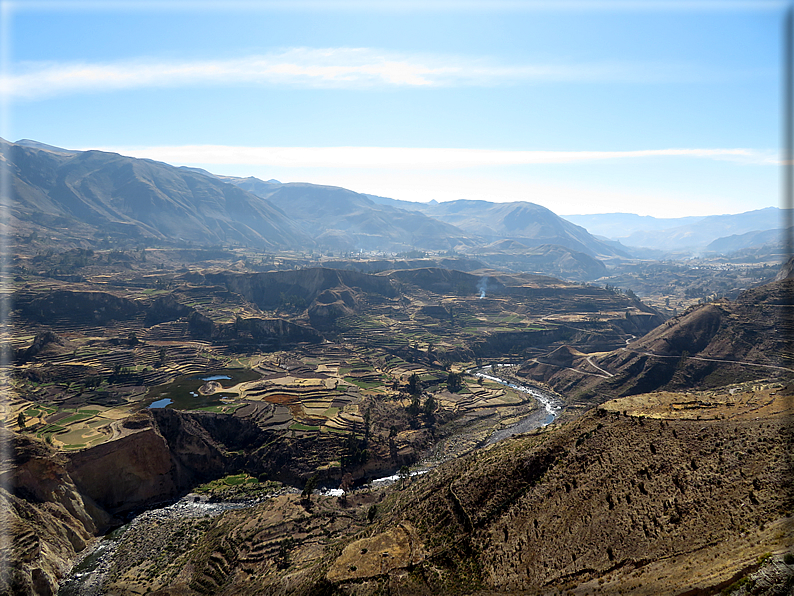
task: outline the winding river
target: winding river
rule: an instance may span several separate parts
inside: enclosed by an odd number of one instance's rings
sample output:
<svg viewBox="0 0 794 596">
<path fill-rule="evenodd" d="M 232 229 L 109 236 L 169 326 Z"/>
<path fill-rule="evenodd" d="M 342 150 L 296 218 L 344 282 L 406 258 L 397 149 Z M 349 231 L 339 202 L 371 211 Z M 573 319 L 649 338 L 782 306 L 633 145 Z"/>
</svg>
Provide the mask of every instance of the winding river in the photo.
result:
<svg viewBox="0 0 794 596">
<path fill-rule="evenodd" d="M 490 445 L 514 435 L 524 433 L 551 424 L 559 414 L 563 405 L 558 398 L 537 388 L 519 384 L 498 376 L 498 368 L 509 366 L 497 364 L 470 370 L 469 374 L 496 382 L 531 396 L 543 407 L 517 423 L 503 429 L 495 431 L 489 438 L 486 444 Z"/>
<path fill-rule="evenodd" d="M 135 517 L 130 523 L 115 530 L 109 535 L 95 543 L 61 584 L 58 596 L 97 596 L 102 594 L 102 583 L 111 566 L 116 547 L 125 531 L 132 525 L 143 523 L 152 523 L 172 517 L 188 517 L 210 515 L 217 515 L 231 509 L 238 509 L 255 505 L 262 499 L 240 502 L 212 503 L 191 494 L 166 507 L 149 510 Z M 562 410 L 562 402 L 554 396 L 534 387 L 525 386 L 499 376 L 499 368 L 510 366 L 497 364 L 470 370 L 469 374 L 502 384 L 514 390 L 528 394 L 543 406 L 515 424 L 493 432 L 485 444 L 490 445 L 514 435 L 525 433 L 552 423 Z M 372 485 L 379 488 L 399 480 L 399 473 L 373 480 Z M 435 467 L 432 462 L 425 462 L 419 469 L 411 472 L 411 476 L 423 474 Z M 341 489 L 323 489 L 321 493 L 331 496 L 341 496 Z M 298 489 L 286 488 L 277 494 L 285 492 L 298 492 Z"/>
</svg>

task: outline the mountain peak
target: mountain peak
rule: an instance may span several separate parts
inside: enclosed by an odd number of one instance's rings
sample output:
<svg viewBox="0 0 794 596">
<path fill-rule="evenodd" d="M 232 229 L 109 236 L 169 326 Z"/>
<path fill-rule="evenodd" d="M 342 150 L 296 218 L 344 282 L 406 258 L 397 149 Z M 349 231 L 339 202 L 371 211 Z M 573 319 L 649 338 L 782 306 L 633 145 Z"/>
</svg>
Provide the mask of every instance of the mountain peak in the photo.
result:
<svg viewBox="0 0 794 596">
<path fill-rule="evenodd" d="M 72 154 L 78 153 L 74 150 L 70 150 L 50 145 L 29 139 L 22 139 L 15 142 L 14 144 L 22 146 L 51 152 Z"/>
</svg>

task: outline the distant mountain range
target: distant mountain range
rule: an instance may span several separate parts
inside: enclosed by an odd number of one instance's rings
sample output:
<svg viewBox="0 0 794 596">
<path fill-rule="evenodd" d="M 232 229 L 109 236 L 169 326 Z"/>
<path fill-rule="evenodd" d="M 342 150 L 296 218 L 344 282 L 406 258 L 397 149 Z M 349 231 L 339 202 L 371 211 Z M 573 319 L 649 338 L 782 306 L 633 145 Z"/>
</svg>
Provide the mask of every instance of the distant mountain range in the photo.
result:
<svg viewBox="0 0 794 596">
<path fill-rule="evenodd" d="M 415 248 L 434 250 L 452 250 L 472 247 L 478 243 L 474 236 L 461 229 L 418 212 L 377 204 L 366 196 L 343 188 L 302 183 L 280 184 L 248 178 L 241 180 L 228 179 L 234 184 L 266 200 L 286 213 L 314 238 L 318 246 L 327 246 L 346 251 L 367 250 L 408 250 Z"/>
<path fill-rule="evenodd" d="M 475 234 L 491 241 L 502 239 L 516 240 L 527 246 L 539 246 L 553 243 L 592 256 L 629 256 L 627 252 L 618 249 L 596 238 L 584 228 L 558 216 L 548 209 L 537 204 L 521 201 L 505 203 L 496 203 L 474 200 L 459 200 L 440 203 L 433 201 L 426 203 L 414 203 L 369 195 L 371 199 L 382 204 L 418 211 L 432 217 L 456 226 L 470 233 Z"/>
<path fill-rule="evenodd" d="M 112 235 L 142 241 L 202 244 L 235 244 L 268 249 L 400 250 L 421 249 L 452 249 L 473 245 L 477 242 L 463 231 L 419 213 L 376 205 L 363 195 L 341 188 L 304 184 L 283 184 L 252 179 L 230 179 L 195 168 L 179 168 L 151 160 L 137 159 L 100 151 L 71 151 L 30 141 L 11 144 L 3 141 L 14 199 L 11 209 L 12 225 L 19 234 L 43 227 L 57 239 L 70 234 L 84 239 Z"/>
<path fill-rule="evenodd" d="M 764 246 L 777 247 L 782 246 L 784 239 L 784 229 L 769 229 L 771 230 L 755 231 L 719 238 L 713 241 L 706 246 L 706 251 L 725 254 L 751 248 Z"/>
<path fill-rule="evenodd" d="M 658 218 L 621 213 L 590 215 L 568 215 L 563 218 L 586 228 L 591 234 L 600 235 L 619 242 L 636 255 L 635 247 L 665 251 L 683 251 L 727 253 L 743 249 L 775 243 L 783 226 L 784 211 L 775 207 L 769 207 L 738 214 L 675 218 Z"/>
<path fill-rule="evenodd" d="M 604 270 L 597 258 L 620 256 L 622 251 L 599 240 L 580 227 L 533 203 L 496 204 L 483 201 L 419 204 L 367 195 L 336 187 L 216 175 L 200 168 L 178 167 L 147 159 L 138 159 L 101 151 L 75 151 L 28 140 L 11 143 L 0 139 L 14 199 L 10 208 L 12 230 L 19 237 L 37 234 L 53 241 L 91 242 L 108 237 L 139 243 L 245 246 L 266 249 L 409 252 L 413 249 L 473 253 L 487 261 L 489 254 L 527 270 L 589 278 Z"/>
<path fill-rule="evenodd" d="M 44 226 L 59 236 L 70 235 L 96 238 L 103 235 L 117 235 L 134 239 L 167 242 L 184 241 L 198 244 L 237 243 L 270 248 L 313 245 L 312 239 L 279 208 L 235 186 L 207 176 L 150 160 L 135 159 L 101 151 L 67 152 L 57 149 L 44 149 L 2 141 L 14 199 L 10 207 L 11 222 L 18 231 Z"/>
<path fill-rule="evenodd" d="M 605 214 L 571 215 L 560 216 L 569 221 L 585 228 L 592 234 L 614 239 L 625 238 L 635 232 L 646 232 L 666 229 L 695 223 L 703 218 L 698 216 L 674 218 L 659 218 L 628 213 L 607 213 Z"/>
<path fill-rule="evenodd" d="M 100 151 L 75 151 L 25 139 L 14 144 L 2 140 L 5 167 L 9 169 L 14 200 L 10 209 L 12 227 L 17 236 L 41 232 L 54 241 L 73 239 L 92 241 L 105 237 L 125 238 L 133 242 L 204 245 L 233 245 L 275 250 L 370 251 L 403 252 L 430 250 L 468 253 L 500 266 L 579 279 L 592 279 L 604 273 L 600 259 L 629 257 L 680 251 L 727 252 L 775 242 L 783 213 L 774 207 L 736 215 L 660 219 L 623 213 L 559 217 L 545 207 L 527 202 L 496 203 L 471 200 L 417 203 L 359 193 L 339 187 L 217 175 L 199 168 L 182 167 Z"/>
</svg>

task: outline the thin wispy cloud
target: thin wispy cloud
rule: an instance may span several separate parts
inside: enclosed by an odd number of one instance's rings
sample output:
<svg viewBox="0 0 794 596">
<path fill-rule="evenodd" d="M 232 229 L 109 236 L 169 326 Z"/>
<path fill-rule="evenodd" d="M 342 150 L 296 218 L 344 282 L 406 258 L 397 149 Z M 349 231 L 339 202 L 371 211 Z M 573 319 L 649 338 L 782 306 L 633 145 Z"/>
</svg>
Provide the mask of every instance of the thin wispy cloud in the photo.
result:
<svg viewBox="0 0 794 596">
<path fill-rule="evenodd" d="M 21 63 L 0 77 L 0 92 L 10 98 L 36 99 L 81 92 L 113 91 L 146 88 L 168 88 L 196 85 L 262 85 L 313 88 L 361 88 L 384 87 L 423 88 L 459 86 L 487 86 L 533 82 L 631 81 L 636 82 L 662 82 L 676 80 L 700 80 L 704 75 L 691 66 L 670 64 L 598 63 L 566 64 L 562 63 L 502 64 L 486 57 L 397 53 L 368 48 L 293 48 L 280 52 L 221 60 L 178 61 L 143 59 L 99 63 L 51 62 Z"/>
<path fill-rule="evenodd" d="M 147 158 L 174 164 L 210 164 L 227 165 L 231 164 L 282 167 L 319 168 L 396 169 L 456 169 L 477 167 L 510 166 L 540 164 L 568 164 L 612 160 L 648 158 L 693 158 L 761 165 L 776 165 L 780 162 L 776 152 L 739 148 L 679 148 L 624 151 L 514 151 L 456 148 L 327 147 L 257 147 L 210 145 L 186 145 L 180 146 L 137 147 L 106 147 L 101 149 L 135 157 Z"/>
</svg>

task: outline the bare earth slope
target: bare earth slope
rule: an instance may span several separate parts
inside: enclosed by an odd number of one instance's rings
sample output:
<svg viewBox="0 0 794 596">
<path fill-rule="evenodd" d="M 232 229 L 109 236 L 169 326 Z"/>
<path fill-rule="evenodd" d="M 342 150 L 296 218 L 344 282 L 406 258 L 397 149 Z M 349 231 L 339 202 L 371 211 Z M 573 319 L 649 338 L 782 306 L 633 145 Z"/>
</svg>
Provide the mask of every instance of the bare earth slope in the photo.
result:
<svg viewBox="0 0 794 596">
<path fill-rule="evenodd" d="M 59 153 L 11 144 L 2 151 L 11 161 L 3 164 L 10 169 L 10 182 L 14 198 L 10 211 L 16 233 L 47 227 L 60 236 L 93 238 L 90 232 L 170 242 L 187 241 L 203 244 L 216 244 L 220 242 L 240 242 L 250 246 L 287 248 L 297 246 L 312 246 L 313 242 L 279 209 L 256 196 L 220 180 L 151 160 L 136 159 L 99 151 Z"/>
<path fill-rule="evenodd" d="M 368 497 L 366 507 L 340 506 L 327 499 L 301 513 L 294 497 L 218 518 L 197 534 L 195 526 L 175 526 L 165 537 L 193 533 L 189 551 L 147 578 L 145 562 L 133 556 L 119 562 L 113 594 L 131 594 L 150 589 L 166 595 L 227 594 L 552 594 L 715 594 L 774 560 L 782 572 L 775 593 L 784 594 L 794 586 L 794 566 L 784 564 L 781 555 L 791 548 L 792 498 L 787 482 L 792 438 L 786 408 L 792 398 L 782 385 L 761 383 L 698 396 L 700 419 L 696 419 L 674 394 L 613 401 L 567 425 L 516 437 L 442 466 L 385 495 Z M 286 559 L 277 549 L 290 540 Z"/>
<path fill-rule="evenodd" d="M 548 383 L 559 391 L 589 399 L 595 398 L 601 401 L 609 396 L 628 395 L 662 389 L 682 389 L 698 387 L 713 387 L 762 375 L 788 374 L 792 369 L 785 342 L 787 319 L 788 299 L 794 289 L 794 281 L 782 280 L 746 291 L 734 302 L 724 300 L 695 307 L 661 325 L 638 340 L 628 343 L 626 347 L 604 353 L 584 354 L 564 367 L 547 359 L 530 360 L 521 367 L 519 375 Z M 582 374 L 594 365 L 602 370 L 601 376 Z"/>
</svg>

